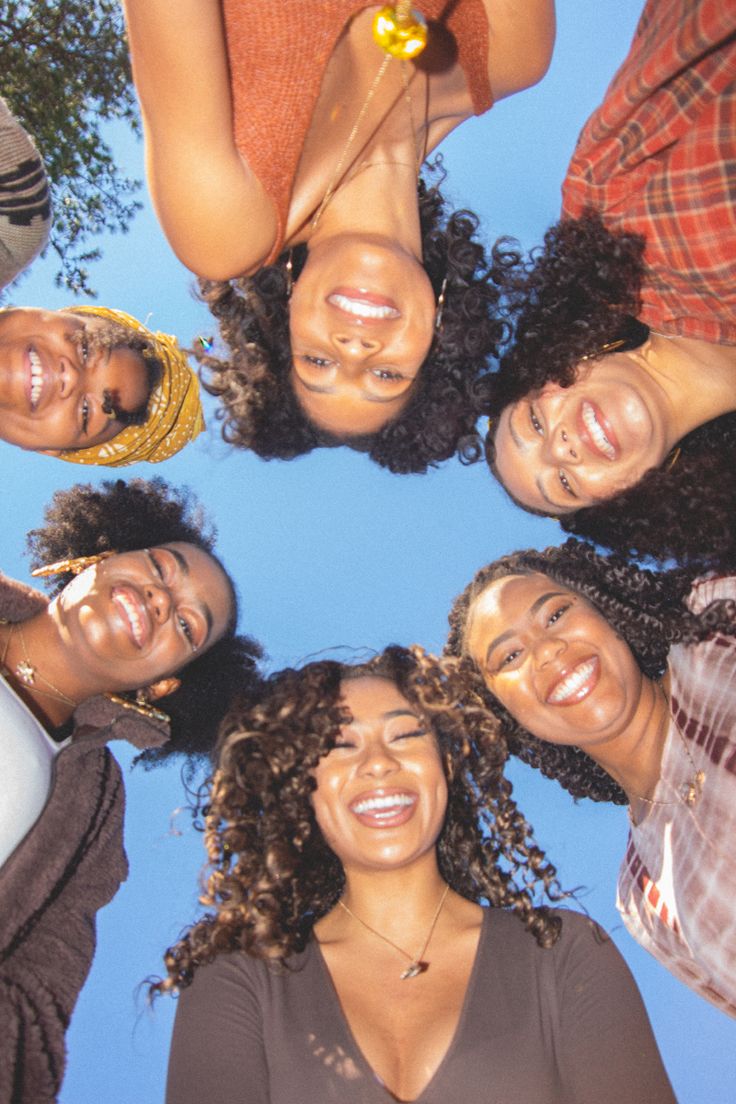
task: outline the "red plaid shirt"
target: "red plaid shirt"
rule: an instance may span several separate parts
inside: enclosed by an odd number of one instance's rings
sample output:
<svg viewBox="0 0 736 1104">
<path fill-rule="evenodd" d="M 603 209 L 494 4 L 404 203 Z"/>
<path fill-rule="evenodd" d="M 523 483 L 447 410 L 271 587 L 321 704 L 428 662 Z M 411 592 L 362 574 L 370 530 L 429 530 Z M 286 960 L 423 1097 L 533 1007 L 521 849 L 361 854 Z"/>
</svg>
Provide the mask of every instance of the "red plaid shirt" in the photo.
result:
<svg viewBox="0 0 736 1104">
<path fill-rule="evenodd" d="M 608 226 L 640 233 L 646 237 L 646 272 L 640 319 L 656 330 L 726 344 L 736 344 L 736 0 L 648 0 L 626 59 L 615 76 L 602 103 L 583 128 L 563 186 L 563 215 L 577 218 L 587 206 L 599 212 Z"/>
<path fill-rule="evenodd" d="M 638 824 L 631 829 L 626 855 L 619 873 L 617 906 L 631 935 L 675 975 L 727 1014 L 736 1017 L 736 640 L 718 635 L 697 645 L 672 647 L 669 655 L 671 718 L 662 760 L 661 774 L 652 800 Z M 717 599 L 736 598 L 736 576 L 707 580 L 695 585 L 689 604 L 698 612 Z M 690 807 L 682 800 L 683 788 L 689 784 L 697 768 L 705 775 L 699 799 Z"/>
</svg>

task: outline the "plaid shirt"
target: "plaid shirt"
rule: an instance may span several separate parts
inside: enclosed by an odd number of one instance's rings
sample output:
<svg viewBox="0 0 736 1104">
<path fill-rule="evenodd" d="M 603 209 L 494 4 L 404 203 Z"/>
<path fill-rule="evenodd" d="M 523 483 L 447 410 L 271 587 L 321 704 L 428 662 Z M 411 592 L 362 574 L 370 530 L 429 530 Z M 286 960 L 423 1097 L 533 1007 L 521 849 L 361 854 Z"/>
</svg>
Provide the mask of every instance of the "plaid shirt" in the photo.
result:
<svg viewBox="0 0 736 1104">
<path fill-rule="evenodd" d="M 648 0 L 627 57 L 608 89 L 602 105 L 592 114 L 581 134 L 563 186 L 563 215 L 577 218 L 587 206 L 597 210 L 610 228 L 640 233 L 646 237 L 646 271 L 640 319 L 656 330 L 726 344 L 736 344 L 736 0 Z"/>
<path fill-rule="evenodd" d="M 675 975 L 727 1014 L 736 1017 L 736 639 L 717 635 L 694 646 L 675 645 L 669 655 L 672 716 L 663 754 L 661 775 L 652 801 L 640 823 L 631 829 L 626 855 L 619 873 L 617 906 L 631 935 Z M 718 598 L 736 598 L 736 576 L 706 580 L 695 585 L 689 606 L 698 612 Z M 683 785 L 688 785 L 697 769 L 705 772 L 701 795 L 693 806 L 686 805 L 681 796 Z"/>
</svg>

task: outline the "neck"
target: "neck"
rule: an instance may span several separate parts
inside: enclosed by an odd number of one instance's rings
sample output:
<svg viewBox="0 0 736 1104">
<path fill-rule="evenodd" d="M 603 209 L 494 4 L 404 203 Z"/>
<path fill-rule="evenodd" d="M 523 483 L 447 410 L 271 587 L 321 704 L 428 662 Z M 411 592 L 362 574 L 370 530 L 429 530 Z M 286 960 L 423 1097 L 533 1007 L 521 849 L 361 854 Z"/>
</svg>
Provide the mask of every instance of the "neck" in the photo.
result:
<svg viewBox="0 0 736 1104">
<path fill-rule="evenodd" d="M 7 670 L 6 677 L 14 689 L 44 726 L 50 729 L 56 728 L 68 721 L 77 705 L 92 693 L 82 686 L 57 629 L 52 604 L 46 609 L 17 625 L 8 624 L 0 627 L 0 656 L 4 656 L 4 663 Z M 33 683 L 26 682 L 15 670 L 22 663 L 29 663 L 34 670 Z"/>
<path fill-rule="evenodd" d="M 346 869 L 346 883 L 342 900 L 360 920 L 411 951 L 414 941 L 420 946 L 427 933 L 445 889 L 446 884 L 439 873 L 435 853 L 431 853 L 408 868 L 386 871 L 380 870 Z M 361 933 L 352 926 L 357 923 L 338 907 L 321 921 L 334 920 L 342 930 L 357 936 Z M 450 891 L 446 906 L 453 895 Z"/>
<path fill-rule="evenodd" d="M 316 225 L 304 238 L 312 247 L 338 235 L 374 236 L 384 238 L 402 248 L 421 263 L 422 257 L 421 234 L 417 193 L 417 174 L 412 162 L 412 154 L 410 149 L 405 157 L 397 155 L 398 161 L 387 155 L 385 162 L 379 152 L 374 152 L 370 159 L 362 159 L 333 196 Z"/>
<path fill-rule="evenodd" d="M 642 678 L 641 693 L 633 716 L 621 732 L 606 743 L 589 751 L 591 756 L 625 791 L 629 799 L 651 797 L 660 776 L 662 754 L 668 731 L 669 706 L 665 691 L 661 685 L 650 679 Z"/>
<path fill-rule="evenodd" d="M 689 338 L 667 336 L 652 332 L 642 351 L 646 368 L 655 384 L 659 387 L 667 407 L 667 422 L 670 448 L 696 428 L 724 414 L 736 410 L 736 349 L 732 346 L 722 346 Z"/>
</svg>

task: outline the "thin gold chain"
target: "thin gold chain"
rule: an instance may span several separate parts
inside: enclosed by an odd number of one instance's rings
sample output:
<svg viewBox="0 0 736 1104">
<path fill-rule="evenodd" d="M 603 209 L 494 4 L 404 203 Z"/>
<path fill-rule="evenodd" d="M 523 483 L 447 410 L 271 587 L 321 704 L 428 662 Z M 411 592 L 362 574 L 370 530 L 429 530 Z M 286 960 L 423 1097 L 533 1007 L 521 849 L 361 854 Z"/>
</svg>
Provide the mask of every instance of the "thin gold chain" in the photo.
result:
<svg viewBox="0 0 736 1104">
<path fill-rule="evenodd" d="M 413 956 L 396 944 L 390 939 L 375 929 L 356 914 L 341 899 L 337 902 L 346 912 L 370 932 L 407 958 L 412 965 L 420 964 L 429 944 L 449 889 L 449 884 L 446 884 L 434 914 L 428 934 L 423 946 L 417 956 Z"/>
</svg>

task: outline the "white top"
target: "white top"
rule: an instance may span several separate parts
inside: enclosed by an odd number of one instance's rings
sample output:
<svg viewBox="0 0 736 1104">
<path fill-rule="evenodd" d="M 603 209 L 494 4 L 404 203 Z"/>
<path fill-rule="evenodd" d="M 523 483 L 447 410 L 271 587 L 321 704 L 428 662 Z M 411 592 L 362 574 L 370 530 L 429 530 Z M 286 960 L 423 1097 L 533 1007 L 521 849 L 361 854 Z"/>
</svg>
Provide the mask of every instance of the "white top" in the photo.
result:
<svg viewBox="0 0 736 1104">
<path fill-rule="evenodd" d="M 0 866 L 4 863 L 35 823 L 43 809 L 50 791 L 55 756 L 64 745 L 53 741 L 44 728 L 0 673 L 0 792 Z"/>
<path fill-rule="evenodd" d="M 671 718 L 663 754 L 661 774 L 651 804 L 630 833 L 627 851 L 619 873 L 617 906 L 631 934 L 675 975 L 727 1014 L 736 1017 L 736 639 L 718 635 L 693 646 L 674 645 L 669 654 Z M 695 585 L 687 604 L 698 613 L 716 599 L 736 598 L 736 576 L 705 580 Z M 702 791 L 692 806 L 681 797 L 697 769 L 705 773 Z"/>
</svg>

